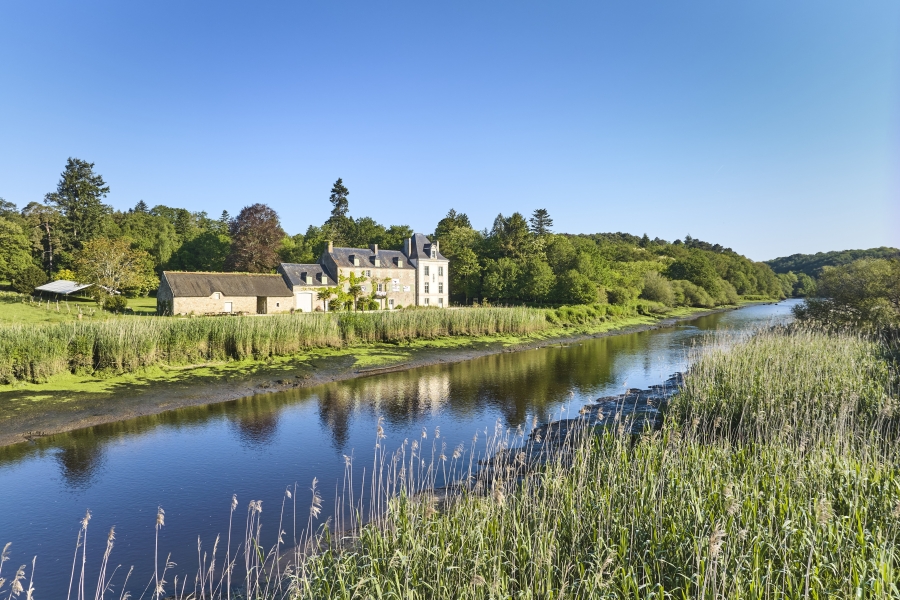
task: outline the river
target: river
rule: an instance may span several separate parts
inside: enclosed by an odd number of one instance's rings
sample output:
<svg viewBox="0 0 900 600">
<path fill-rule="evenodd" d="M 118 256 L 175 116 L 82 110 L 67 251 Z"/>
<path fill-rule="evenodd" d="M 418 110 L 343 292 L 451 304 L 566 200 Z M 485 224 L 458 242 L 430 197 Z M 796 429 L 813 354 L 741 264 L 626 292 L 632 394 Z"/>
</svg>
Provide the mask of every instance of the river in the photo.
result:
<svg viewBox="0 0 900 600">
<path fill-rule="evenodd" d="M 663 329 L 483 357 L 461 363 L 431 366 L 165 413 L 39 439 L 31 443 L 0 448 L 0 545 L 11 541 L 11 559 L 2 575 L 37 556 L 35 579 L 37 598 L 64 598 L 67 591 L 80 521 L 88 508 L 92 512 L 87 549 L 89 581 L 95 581 L 109 527 L 116 526 L 116 541 L 109 567 L 124 565 L 114 583 L 117 598 L 125 570 L 136 567 L 128 586 L 137 598 L 151 575 L 157 507 L 165 509 L 165 526 L 158 532 L 161 559 L 171 551 L 175 572 L 192 579 L 197 567 L 197 536 L 209 550 L 217 534 L 227 532 L 231 495 L 237 495 L 240 529 L 249 500 L 262 500 L 263 540 L 272 544 L 285 488 L 298 483 L 297 506 L 309 507 L 309 486 L 315 476 L 320 483 L 325 518 L 333 506 L 335 491 L 345 472 L 345 455 L 351 456 L 357 472 L 372 461 L 378 421 L 382 417 L 386 447 L 397 447 L 406 439 L 420 438 L 424 429 L 433 440 L 436 428 L 448 448 L 471 443 L 475 432 L 531 427 L 531 422 L 574 416 L 583 405 L 599 397 L 660 383 L 673 373 L 685 369 L 689 346 L 703 343 L 712 331 L 738 331 L 789 319 L 792 300 L 773 305 L 755 305 Z"/>
</svg>

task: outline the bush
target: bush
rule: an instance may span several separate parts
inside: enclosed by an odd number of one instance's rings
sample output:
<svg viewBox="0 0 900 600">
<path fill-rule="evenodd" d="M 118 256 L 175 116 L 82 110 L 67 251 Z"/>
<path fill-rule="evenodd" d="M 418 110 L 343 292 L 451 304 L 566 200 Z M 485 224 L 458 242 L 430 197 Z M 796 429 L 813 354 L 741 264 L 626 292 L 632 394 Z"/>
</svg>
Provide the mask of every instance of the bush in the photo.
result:
<svg viewBox="0 0 900 600">
<path fill-rule="evenodd" d="M 606 291 L 609 304 L 620 305 L 628 305 L 633 303 L 637 299 L 639 292 L 638 290 L 632 288 L 620 287 L 615 287 Z"/>
<path fill-rule="evenodd" d="M 676 304 L 681 305 L 695 307 L 711 308 L 715 306 L 715 302 L 705 289 L 690 282 L 685 280 L 672 281 L 672 283 Z"/>
<path fill-rule="evenodd" d="M 11 279 L 11 283 L 14 290 L 21 293 L 25 293 L 29 294 L 33 293 L 35 288 L 46 283 L 49 279 L 41 268 L 31 265 Z"/>
<path fill-rule="evenodd" d="M 102 302 L 102 307 L 106 310 L 112 312 L 122 312 L 126 309 L 128 305 L 126 297 L 123 295 L 107 295 Z"/>
<path fill-rule="evenodd" d="M 648 272 L 644 277 L 643 282 L 643 286 L 640 297 L 644 299 L 663 304 L 670 307 L 675 306 L 675 294 L 671 283 L 668 279 L 656 272 Z"/>
</svg>

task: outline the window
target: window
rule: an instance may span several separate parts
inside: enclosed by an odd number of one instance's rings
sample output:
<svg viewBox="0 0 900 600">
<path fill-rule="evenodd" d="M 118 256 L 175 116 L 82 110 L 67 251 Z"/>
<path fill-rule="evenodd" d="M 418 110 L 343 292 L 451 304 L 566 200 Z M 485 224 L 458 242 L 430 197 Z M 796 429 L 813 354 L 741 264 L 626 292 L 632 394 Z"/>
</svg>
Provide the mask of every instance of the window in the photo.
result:
<svg viewBox="0 0 900 600">
<path fill-rule="evenodd" d="M 436 258 L 436 253 L 437 255 L 436 247 L 435 249 L 432 245 L 431 252 L 431 257 L 432 259 Z"/>
<path fill-rule="evenodd" d="M 442 297 L 438 299 L 439 305 L 442 306 L 443 306 L 443 299 Z"/>
<path fill-rule="evenodd" d="M 371 277 L 371 272 L 370 270 L 366 270 L 365 272 L 365 276 L 367 277 Z"/>
<path fill-rule="evenodd" d="M 276 302 L 276 308 L 279 307 L 280 307 L 280 303 L 278 302 Z"/>
<path fill-rule="evenodd" d="M 213 298 L 219 300 L 217 299 L 221 299 L 221 293 L 217 292 L 216 291 L 213 295 Z"/>
<path fill-rule="evenodd" d="M 429 298 L 425 298 L 424 301 L 424 303 L 426 306 L 429 305 Z"/>
<path fill-rule="evenodd" d="M 429 276 L 429 266 L 426 265 L 424 268 L 424 274 L 426 277 Z"/>
<path fill-rule="evenodd" d="M 430 293 L 430 285 L 427 281 L 425 284 L 424 282 L 424 293 Z"/>
<path fill-rule="evenodd" d="M 384 284 L 380 283 L 378 284 L 377 285 L 377 291 L 379 292 L 383 292 L 383 285 Z"/>
<path fill-rule="evenodd" d="M 441 282 L 442 283 L 438 283 L 438 292 L 439 294 L 443 294 L 443 283 Z"/>
<path fill-rule="evenodd" d="M 389 305 L 392 309 L 394 305 L 394 299 L 389 299 Z"/>
<path fill-rule="evenodd" d="M 443 266 L 439 266 L 438 269 L 438 276 L 440 276 L 442 277 L 444 273 L 443 272 Z"/>
</svg>

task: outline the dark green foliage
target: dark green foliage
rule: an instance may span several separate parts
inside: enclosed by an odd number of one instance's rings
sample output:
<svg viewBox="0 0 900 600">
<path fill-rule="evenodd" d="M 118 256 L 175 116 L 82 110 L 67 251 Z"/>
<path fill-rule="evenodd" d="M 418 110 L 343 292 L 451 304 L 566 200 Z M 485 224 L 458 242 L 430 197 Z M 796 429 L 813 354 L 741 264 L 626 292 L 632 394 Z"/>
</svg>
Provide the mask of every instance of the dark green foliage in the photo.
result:
<svg viewBox="0 0 900 600">
<path fill-rule="evenodd" d="M 877 259 L 900 259 L 900 249 L 887 247 L 878 247 L 878 248 L 823 252 L 812 254 L 796 254 L 785 257 L 780 257 L 766 262 L 775 273 L 784 273 L 793 272 L 798 274 L 803 273 L 813 278 L 817 278 L 824 267 L 845 265 L 864 258 Z"/>
<path fill-rule="evenodd" d="M 102 305 L 105 310 L 118 313 L 124 312 L 128 305 L 126 297 L 122 295 L 106 295 L 103 300 Z"/>
<path fill-rule="evenodd" d="M 31 244 L 20 226 L 4 217 L 0 217 L 0 279 L 13 280 L 21 280 L 24 276 L 24 272 L 34 266 L 31 255 Z M 33 290 L 28 289 L 29 293 Z"/>
<path fill-rule="evenodd" d="M 553 221 L 548 212 L 547 209 L 541 208 L 534 211 L 530 220 L 529 221 L 532 233 L 541 236 L 550 233 L 553 225 Z"/>
<path fill-rule="evenodd" d="M 61 175 L 56 192 L 46 195 L 47 202 L 57 207 L 64 217 L 63 226 L 66 243 L 70 249 L 80 249 L 83 243 L 102 233 L 104 217 L 110 212 L 109 207 L 103 204 L 102 200 L 110 191 L 102 176 L 93 172 L 94 164 L 75 158 L 69 158 L 64 171 Z"/>
<path fill-rule="evenodd" d="M 47 283 L 48 278 L 45 272 L 40 268 L 32 264 L 30 264 L 22 270 L 17 272 L 10 278 L 13 289 L 20 293 L 30 294 L 34 293 L 34 288 Z"/>
</svg>

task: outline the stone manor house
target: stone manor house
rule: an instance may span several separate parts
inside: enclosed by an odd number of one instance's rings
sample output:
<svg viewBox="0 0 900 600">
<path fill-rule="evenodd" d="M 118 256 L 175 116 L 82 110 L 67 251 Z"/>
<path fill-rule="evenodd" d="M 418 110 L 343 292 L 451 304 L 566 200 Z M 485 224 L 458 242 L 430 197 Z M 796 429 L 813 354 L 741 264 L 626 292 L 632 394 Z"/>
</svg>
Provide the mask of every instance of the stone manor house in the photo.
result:
<svg viewBox="0 0 900 600">
<path fill-rule="evenodd" d="M 345 291 L 349 286 L 348 282 L 338 283 L 352 273 L 365 279 L 362 285 L 363 298 L 373 296 L 383 310 L 403 306 L 430 306 L 442 308 L 449 306 L 449 262 L 440 252 L 438 243 L 421 234 L 415 234 L 404 241 L 403 250 L 381 250 L 376 243 L 366 249 L 354 248 L 334 248 L 331 242 L 315 264 L 281 263 L 276 274 L 181 272 L 163 271 L 157 298 L 157 308 L 161 315 L 233 313 L 264 314 L 288 312 L 292 310 L 310 312 L 327 308 L 318 295 L 324 288 L 342 285 Z"/>
</svg>

